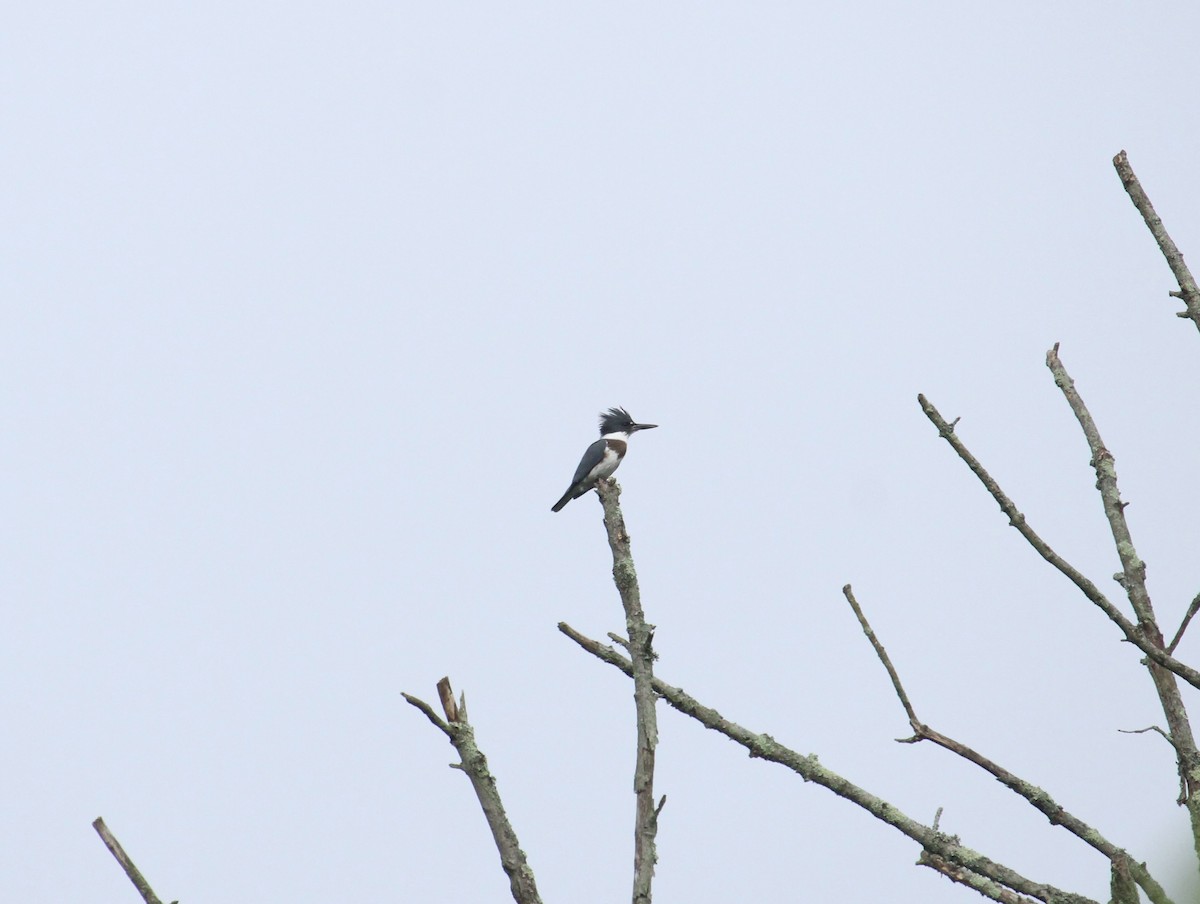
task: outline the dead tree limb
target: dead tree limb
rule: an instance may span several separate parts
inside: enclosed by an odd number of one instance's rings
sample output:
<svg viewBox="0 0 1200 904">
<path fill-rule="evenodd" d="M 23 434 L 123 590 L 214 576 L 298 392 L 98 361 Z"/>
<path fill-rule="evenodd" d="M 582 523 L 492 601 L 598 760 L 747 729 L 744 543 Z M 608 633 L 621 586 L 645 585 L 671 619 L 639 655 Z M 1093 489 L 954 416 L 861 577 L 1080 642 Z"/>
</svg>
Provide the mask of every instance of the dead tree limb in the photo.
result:
<svg viewBox="0 0 1200 904">
<path fill-rule="evenodd" d="M 655 750 L 658 742 L 655 699 L 652 687 L 654 653 L 652 647 L 654 627 L 646 622 L 640 599 L 640 593 L 630 543 L 619 502 L 621 488 L 614 479 L 599 482 L 597 489 L 604 512 L 604 522 L 613 559 L 613 579 L 620 595 L 626 618 L 628 649 L 631 657 L 637 732 L 634 783 L 636 797 L 633 904 L 650 904 L 652 884 L 657 855 L 656 844 L 657 820 L 662 804 L 656 805 L 654 793 Z"/>
<path fill-rule="evenodd" d="M 1182 254 L 1171 238 L 1129 163 L 1126 152 L 1122 150 L 1113 158 L 1113 164 L 1127 193 L 1142 217 L 1164 256 L 1179 286 L 1179 291 L 1170 291 L 1170 295 L 1181 299 L 1186 304 L 1186 311 L 1176 312 L 1179 317 L 1191 320 L 1200 331 L 1200 291 L 1185 262 Z"/>
<path fill-rule="evenodd" d="M 769 735 L 755 733 L 723 717 L 719 712 L 702 704 L 682 690 L 654 677 L 652 681 L 653 691 L 673 708 L 746 748 L 751 756 L 784 765 L 808 781 L 816 783 L 860 807 L 915 841 L 926 851 L 1014 892 L 1051 904 L 1096 904 L 1093 899 L 1029 879 L 1012 869 L 962 845 L 958 839 L 908 817 L 897 808 L 825 767 L 815 755 L 803 755 L 781 744 Z M 561 621 L 558 629 L 588 652 L 632 677 L 633 668 L 629 660 L 613 648 L 585 636 Z"/>
<path fill-rule="evenodd" d="M 947 442 L 981 482 L 1008 518 L 1010 525 L 1017 529 L 1035 551 L 1067 578 L 1121 630 L 1126 639 L 1158 664 L 1200 689 L 1200 672 L 1170 656 L 1165 650 L 1147 641 L 1134 623 L 1124 616 L 1121 612 L 1094 583 L 1060 556 L 1029 524 L 1025 516 L 957 436 L 954 423 L 948 423 L 924 395 L 918 394 L 918 401 L 923 411 Z"/>
<path fill-rule="evenodd" d="M 157 896 L 141 873 L 134 864 L 118 841 L 105 824 L 103 818 L 98 818 L 93 821 L 92 826 L 144 900 L 148 904 L 161 904 L 161 900 Z"/>
<path fill-rule="evenodd" d="M 1164 639 L 1157 623 L 1146 582 L 1146 566 L 1137 554 L 1125 515 L 1126 503 L 1121 499 L 1113 455 L 1104 444 L 1094 420 L 1058 354 L 1059 347 L 1057 343 L 1047 352 L 1046 363 L 1082 429 L 1091 453 L 1091 464 L 1096 474 L 1096 484 L 1122 568 L 1118 581 L 1125 590 L 1138 621 L 1136 631 L 1146 646 L 1161 652 L 1164 648 Z M 1170 735 L 1176 751 L 1179 774 L 1187 789 L 1185 804 L 1191 820 L 1195 852 L 1200 854 L 1200 755 L 1175 675 L 1153 658 L 1147 665 L 1167 721 Z"/>
<path fill-rule="evenodd" d="M 927 740 L 982 768 L 1002 784 L 1020 796 L 1046 817 L 1052 825 L 1059 825 L 1102 854 L 1113 864 L 1122 864 L 1123 875 L 1131 877 L 1154 904 L 1173 904 L 1166 892 L 1150 874 L 1143 863 L 1138 863 L 1123 849 L 1109 841 L 1094 828 L 1064 809 L 1043 789 L 1019 777 L 973 749 L 933 729 L 919 719 L 904 689 L 896 669 L 857 601 L 849 584 L 842 591 L 889 676 L 914 732 L 913 737 L 900 740 L 903 744 Z"/>
<path fill-rule="evenodd" d="M 460 763 L 450 765 L 467 775 L 476 793 L 500 855 L 502 867 L 509 878 L 511 893 L 517 904 L 541 904 L 533 873 L 505 811 L 494 778 L 489 769 L 486 757 L 476 743 L 473 728 L 468 721 L 464 696 L 455 702 L 448 677 L 438 682 L 439 695 L 447 721 L 438 716 L 429 704 L 418 698 L 402 692 L 404 699 L 419 710 L 446 735 L 460 756 Z"/>
<path fill-rule="evenodd" d="M 917 865 L 928 867 L 940 873 L 953 881 L 966 886 L 986 897 L 1004 904 L 1035 904 L 1034 899 L 1020 895 L 974 872 L 923 849 L 917 861 Z"/>
</svg>

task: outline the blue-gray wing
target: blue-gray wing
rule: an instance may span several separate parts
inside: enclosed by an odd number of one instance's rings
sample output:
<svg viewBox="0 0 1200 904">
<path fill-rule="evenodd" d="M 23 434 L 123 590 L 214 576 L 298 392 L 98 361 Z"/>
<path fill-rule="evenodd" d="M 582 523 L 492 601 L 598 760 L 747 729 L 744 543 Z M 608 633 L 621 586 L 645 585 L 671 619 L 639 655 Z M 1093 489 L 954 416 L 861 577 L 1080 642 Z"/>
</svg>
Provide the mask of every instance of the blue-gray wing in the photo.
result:
<svg viewBox="0 0 1200 904">
<path fill-rule="evenodd" d="M 573 485 L 584 479 L 589 473 L 594 468 L 603 460 L 607 444 L 604 439 L 599 439 L 589 446 L 582 458 L 572 480 Z"/>
</svg>

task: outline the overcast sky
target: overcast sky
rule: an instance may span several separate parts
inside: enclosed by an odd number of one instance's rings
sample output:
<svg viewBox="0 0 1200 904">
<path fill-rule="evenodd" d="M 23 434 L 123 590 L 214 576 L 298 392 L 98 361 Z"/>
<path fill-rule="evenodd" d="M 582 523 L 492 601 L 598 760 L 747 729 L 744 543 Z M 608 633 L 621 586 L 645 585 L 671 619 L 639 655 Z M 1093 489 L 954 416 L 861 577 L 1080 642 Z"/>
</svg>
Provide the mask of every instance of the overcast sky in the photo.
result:
<svg viewBox="0 0 1200 904">
<path fill-rule="evenodd" d="M 1118 600 L 1117 565 L 1081 434 L 1042 360 L 1055 341 L 1112 450 L 1163 630 L 1171 634 L 1200 583 L 1200 488 L 1195 479 L 1200 336 L 1174 313 L 1171 275 L 1110 166 L 1123 147 L 1182 249 L 1200 263 L 1198 5 L 1194 3 L 775 4 L 47 3 L 15 5 L 0 35 L 3 266 L 0 626 L 1 900 L 127 904 L 137 896 L 89 826 L 102 815 L 165 901 L 202 902 L 507 901 L 508 887 L 474 797 L 445 738 L 400 698 L 401 689 L 433 701 L 442 675 L 467 694 L 472 718 L 547 903 L 598 904 L 627 899 L 631 882 L 633 713 L 630 682 L 557 634 L 560 619 L 597 638 L 624 626 L 595 495 L 550 513 L 608 405 L 662 427 L 636 437 L 618 477 L 663 679 L 827 765 L 926 823 L 943 807 L 942 829 L 1031 877 L 1107 900 L 1108 865 L 981 772 L 929 745 L 900 746 L 907 721 L 839 590 L 851 581 L 925 720 L 1034 782 L 1150 866 L 1181 902 L 1194 866 L 1170 748 L 1158 735 L 1117 733 L 1164 722 L 1150 681 L 1118 631 L 1028 548 L 918 410 L 924 391 L 1052 545 Z M 657 789 L 665 795 L 655 899 L 958 902 L 975 896 L 914 863 L 918 847 L 861 811 L 663 708 Z M 1200 637 L 1186 638 L 1179 655 L 1200 662 Z"/>
</svg>

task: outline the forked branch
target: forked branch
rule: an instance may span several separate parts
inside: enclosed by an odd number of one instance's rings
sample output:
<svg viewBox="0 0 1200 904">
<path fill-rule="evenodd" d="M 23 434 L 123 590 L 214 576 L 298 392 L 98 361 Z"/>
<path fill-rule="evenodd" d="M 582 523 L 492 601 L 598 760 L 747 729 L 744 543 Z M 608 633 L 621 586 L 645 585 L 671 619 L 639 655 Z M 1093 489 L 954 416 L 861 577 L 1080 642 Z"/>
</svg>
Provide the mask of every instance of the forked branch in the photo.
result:
<svg viewBox="0 0 1200 904">
<path fill-rule="evenodd" d="M 647 624 L 640 599 L 640 592 L 628 534 L 619 502 L 621 488 L 614 479 L 599 482 L 597 489 L 604 513 L 604 522 L 613 559 L 613 577 L 625 611 L 628 649 L 632 663 L 636 726 L 636 744 L 634 788 L 636 798 L 633 895 L 633 904 L 650 904 L 652 883 L 657 856 L 656 841 L 658 816 L 662 805 L 655 802 L 654 793 L 655 760 L 658 737 L 655 704 L 656 700 L 652 687 L 654 654 L 652 648 L 654 626 Z"/>
<path fill-rule="evenodd" d="M 1008 518 L 1010 525 L 1017 529 L 1035 551 L 1069 580 L 1121 630 L 1125 638 L 1155 662 L 1182 678 L 1195 687 L 1200 688 L 1200 672 L 1170 656 L 1167 652 L 1144 638 L 1134 623 L 1124 616 L 1121 612 L 1094 583 L 1060 556 L 1029 524 L 1025 516 L 957 436 L 953 424 L 947 422 L 925 396 L 918 394 L 918 401 L 923 411 L 947 442 L 981 482 Z"/>
<path fill-rule="evenodd" d="M 767 734 L 757 734 L 725 718 L 715 710 L 705 706 L 682 690 L 654 677 L 652 683 L 653 691 L 675 709 L 746 748 L 751 757 L 764 759 L 784 765 L 808 781 L 814 782 L 853 803 L 917 842 L 923 849 L 967 871 L 1015 892 L 1051 904 L 1095 904 L 1092 899 L 1029 879 L 1008 867 L 964 846 L 955 838 L 910 818 L 893 805 L 879 798 L 822 765 L 815 755 L 805 756 L 783 745 Z M 632 664 L 612 647 L 582 635 L 565 623 L 559 623 L 559 630 L 588 652 L 632 677 Z"/>
<path fill-rule="evenodd" d="M 1091 462 L 1097 477 L 1096 484 L 1122 567 L 1118 580 L 1125 590 L 1138 620 L 1135 632 L 1147 649 L 1163 651 L 1163 637 L 1157 624 L 1146 584 L 1146 567 L 1136 552 L 1124 513 L 1125 505 L 1120 496 L 1114 458 L 1103 442 L 1093 418 L 1058 355 L 1059 345 L 1047 352 L 1046 363 L 1081 426 L 1091 452 Z M 1170 735 L 1176 751 L 1179 776 L 1186 789 L 1186 804 L 1191 822 L 1195 852 L 1200 858 L 1200 755 L 1175 675 L 1155 655 L 1147 665 L 1167 721 Z"/>
<path fill-rule="evenodd" d="M 1102 854 L 1113 864 L 1120 864 L 1124 875 L 1132 878 L 1155 904 L 1172 904 L 1166 892 L 1149 873 L 1144 864 L 1136 862 L 1127 852 L 1107 840 L 1095 829 L 1064 809 L 1044 790 L 1021 778 L 969 747 L 935 730 L 919 720 L 902 684 L 897 671 L 858 603 L 850 585 L 845 585 L 843 592 L 878 657 L 886 669 L 915 734 L 903 742 L 910 743 L 928 740 L 982 768 L 1002 784 L 1023 798 L 1046 817 L 1052 825 L 1059 825 Z M 933 862 L 923 863 L 945 872 Z M 965 881 L 957 876 L 945 873 L 957 881 Z M 989 893 L 983 888 L 976 888 L 982 893 Z"/>
<path fill-rule="evenodd" d="M 467 775 L 476 793 L 500 855 L 502 866 L 510 881 L 510 889 L 516 904 L 541 904 L 533 873 L 505 812 L 494 778 L 488 767 L 487 759 L 476 743 L 473 728 L 467 720 L 465 700 L 454 701 L 448 678 L 442 678 L 437 687 L 447 721 L 443 721 L 427 702 L 406 693 L 401 693 L 405 700 L 419 710 L 448 737 L 460 757 L 460 763 L 451 765 L 461 770 Z"/>
</svg>

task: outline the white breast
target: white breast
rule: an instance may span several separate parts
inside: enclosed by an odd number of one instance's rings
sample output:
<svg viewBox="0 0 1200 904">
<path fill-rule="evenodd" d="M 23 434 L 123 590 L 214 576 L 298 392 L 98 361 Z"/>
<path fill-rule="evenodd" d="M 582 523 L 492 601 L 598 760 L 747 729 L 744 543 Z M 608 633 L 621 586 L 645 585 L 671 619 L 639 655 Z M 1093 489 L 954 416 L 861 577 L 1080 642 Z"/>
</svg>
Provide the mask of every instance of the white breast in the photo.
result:
<svg viewBox="0 0 1200 904">
<path fill-rule="evenodd" d="M 616 469 L 620 461 L 620 456 L 610 447 L 605 449 L 604 455 L 600 462 L 593 468 L 589 475 L 591 479 L 604 479 L 610 476 Z"/>
</svg>

